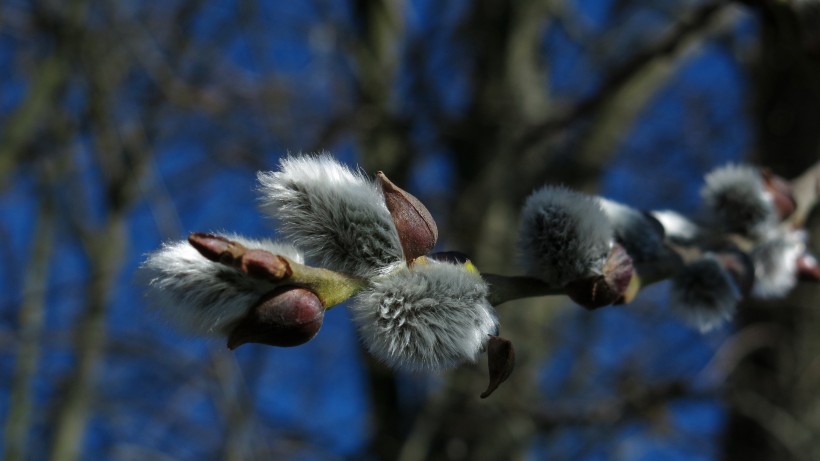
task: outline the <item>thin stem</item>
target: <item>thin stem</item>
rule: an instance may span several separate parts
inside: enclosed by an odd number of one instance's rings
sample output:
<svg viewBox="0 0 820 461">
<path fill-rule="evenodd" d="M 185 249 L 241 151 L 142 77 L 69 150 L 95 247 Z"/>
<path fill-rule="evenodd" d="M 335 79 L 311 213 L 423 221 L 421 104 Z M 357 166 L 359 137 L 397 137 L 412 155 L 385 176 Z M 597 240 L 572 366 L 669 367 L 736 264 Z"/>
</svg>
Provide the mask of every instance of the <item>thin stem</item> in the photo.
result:
<svg viewBox="0 0 820 461">
<path fill-rule="evenodd" d="M 565 291 L 561 288 L 552 286 L 537 278 L 522 276 L 507 276 L 495 274 L 481 274 L 483 279 L 490 285 L 490 292 L 488 299 L 493 306 L 499 305 L 508 301 L 532 297 L 559 295 L 563 295 Z"/>
<path fill-rule="evenodd" d="M 276 286 L 291 285 L 305 288 L 315 293 L 326 310 L 348 299 L 362 289 L 367 284 L 366 280 L 346 274 L 325 269 L 308 266 L 292 260 L 282 255 L 276 255 L 264 250 L 247 248 L 238 242 L 216 235 L 205 233 L 192 233 L 187 241 L 207 259 L 239 270 L 251 277 L 266 281 Z"/>
<path fill-rule="evenodd" d="M 288 279 L 287 283 L 309 289 L 315 293 L 324 307 L 328 309 L 345 301 L 360 291 L 367 284 L 366 280 L 346 274 L 325 269 L 300 264 L 284 257 L 279 256 L 289 264 L 292 273 Z"/>
</svg>

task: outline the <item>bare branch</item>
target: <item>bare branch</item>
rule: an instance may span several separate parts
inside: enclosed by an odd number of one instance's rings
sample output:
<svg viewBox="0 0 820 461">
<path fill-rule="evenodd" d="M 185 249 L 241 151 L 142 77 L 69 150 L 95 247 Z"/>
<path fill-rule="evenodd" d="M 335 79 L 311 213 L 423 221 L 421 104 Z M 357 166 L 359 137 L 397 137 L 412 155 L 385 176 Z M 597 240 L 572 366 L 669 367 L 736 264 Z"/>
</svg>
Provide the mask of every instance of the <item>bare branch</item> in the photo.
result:
<svg viewBox="0 0 820 461">
<path fill-rule="evenodd" d="M 633 87 L 646 91 L 646 84 L 636 83 L 642 80 L 662 82 L 665 78 L 649 78 L 664 69 L 668 69 L 668 63 L 675 61 L 690 44 L 709 32 L 717 16 L 728 8 L 729 4 L 722 2 L 709 2 L 696 8 L 689 16 L 673 26 L 665 36 L 651 43 L 648 48 L 635 54 L 617 69 L 611 72 L 595 93 L 566 112 L 527 128 L 516 141 L 514 151 L 526 151 L 546 138 L 566 128 L 580 119 L 597 113 L 610 106 L 619 95 L 625 94 L 632 98 L 641 94 L 628 90 Z M 666 70 L 662 73 L 667 76 L 670 72 Z M 652 87 L 657 87 L 660 83 L 654 83 Z"/>
<path fill-rule="evenodd" d="M 5 426 L 3 450 L 2 458 L 8 461 L 20 461 L 29 458 L 28 453 L 31 417 L 34 413 L 33 389 L 32 384 L 38 366 L 44 325 L 45 297 L 49 269 L 48 265 L 54 244 L 54 232 L 55 226 L 54 211 L 47 192 L 45 194 L 36 221 L 36 226 L 32 238 L 32 247 L 24 279 L 24 299 L 19 309 L 18 344 L 14 373 L 10 388 L 10 407 Z"/>
</svg>

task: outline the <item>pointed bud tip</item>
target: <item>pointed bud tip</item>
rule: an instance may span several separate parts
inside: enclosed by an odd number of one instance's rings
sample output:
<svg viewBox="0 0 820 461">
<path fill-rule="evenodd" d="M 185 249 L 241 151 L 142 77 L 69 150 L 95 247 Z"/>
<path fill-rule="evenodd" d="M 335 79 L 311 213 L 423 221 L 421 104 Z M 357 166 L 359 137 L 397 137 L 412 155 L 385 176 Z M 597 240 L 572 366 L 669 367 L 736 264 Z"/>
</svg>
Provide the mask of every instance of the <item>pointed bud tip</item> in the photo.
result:
<svg viewBox="0 0 820 461">
<path fill-rule="evenodd" d="M 488 364 L 490 379 L 489 383 L 486 389 L 479 397 L 483 399 L 488 397 L 505 381 L 510 377 L 515 365 L 515 352 L 511 342 L 504 338 L 498 336 L 490 335 L 487 346 Z"/>
<path fill-rule="evenodd" d="M 438 237 L 438 231 L 437 226 L 428 209 L 415 197 L 394 184 L 383 172 L 379 171 L 376 176 L 383 193 L 386 205 L 391 215 L 398 233 L 404 255 L 407 262 L 411 262 L 418 257 L 428 254 L 434 246 Z"/>
<path fill-rule="evenodd" d="M 238 243 L 222 236 L 206 233 L 195 232 L 190 234 L 187 241 L 203 256 L 207 259 L 212 261 L 230 265 L 240 258 L 246 251 L 245 247 Z"/>
<path fill-rule="evenodd" d="M 226 251 L 229 245 L 229 240 L 223 237 L 207 233 L 196 232 L 190 234 L 188 238 L 188 243 L 192 246 L 201 254 L 208 259 L 214 261 L 218 261 L 221 254 Z"/>
</svg>

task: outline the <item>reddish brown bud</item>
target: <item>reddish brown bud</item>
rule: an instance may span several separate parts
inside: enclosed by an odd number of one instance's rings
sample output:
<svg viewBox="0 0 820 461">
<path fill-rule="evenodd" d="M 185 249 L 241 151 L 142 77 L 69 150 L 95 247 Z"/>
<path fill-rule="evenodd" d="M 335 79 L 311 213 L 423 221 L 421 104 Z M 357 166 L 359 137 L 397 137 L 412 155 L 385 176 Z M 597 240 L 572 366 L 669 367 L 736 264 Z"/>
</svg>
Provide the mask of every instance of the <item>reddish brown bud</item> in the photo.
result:
<svg viewBox="0 0 820 461">
<path fill-rule="evenodd" d="M 764 186 L 771 196 L 773 201 L 774 208 L 781 220 L 788 218 L 796 209 L 797 205 L 793 193 L 791 184 L 782 178 L 776 175 L 770 169 L 762 169 L 761 174 L 763 180 Z"/>
<path fill-rule="evenodd" d="M 279 282 L 288 278 L 292 275 L 292 270 L 287 260 L 282 257 L 261 249 L 249 249 L 237 242 L 218 235 L 203 233 L 191 233 L 188 239 L 189 243 L 206 258 L 212 261 L 236 268 L 252 277 L 273 282 Z"/>
<path fill-rule="evenodd" d="M 212 261 L 230 265 L 245 253 L 246 248 L 237 242 L 232 241 L 224 237 L 206 233 L 191 233 L 188 238 L 188 242 L 201 254 L 206 258 Z"/>
<path fill-rule="evenodd" d="M 490 335 L 487 347 L 488 361 L 490 380 L 487 388 L 480 396 L 482 399 L 490 396 L 498 387 L 502 383 L 511 375 L 515 365 L 515 353 L 511 342 L 504 338 Z"/>
<path fill-rule="evenodd" d="M 323 322 L 324 310 L 320 301 L 315 294 L 305 289 L 290 286 L 278 288 L 266 294 L 233 329 L 229 335 L 227 343 L 228 348 L 232 350 L 246 343 L 259 343 L 273 346 L 288 347 L 300 345 L 312 339 L 319 331 Z"/>
<path fill-rule="evenodd" d="M 243 254 L 239 261 L 239 269 L 251 276 L 256 278 L 269 280 L 273 282 L 284 280 L 292 275 L 292 269 L 285 259 L 280 256 L 271 253 L 267 251 L 254 249 L 250 250 Z"/>
<path fill-rule="evenodd" d="M 409 263 L 418 257 L 428 254 L 434 246 L 438 237 L 438 232 L 436 224 L 426 207 L 415 197 L 394 184 L 381 171 L 376 174 L 385 199 L 386 205 L 391 215 L 397 229 L 405 259 Z"/>
<path fill-rule="evenodd" d="M 628 254 L 620 244 L 615 243 L 612 248 L 604 264 L 602 274 L 570 282 L 565 288 L 566 293 L 572 300 L 580 305 L 589 309 L 594 309 L 617 303 L 622 303 L 629 300 L 624 298 L 633 276 L 634 272 L 632 261 Z"/>
</svg>

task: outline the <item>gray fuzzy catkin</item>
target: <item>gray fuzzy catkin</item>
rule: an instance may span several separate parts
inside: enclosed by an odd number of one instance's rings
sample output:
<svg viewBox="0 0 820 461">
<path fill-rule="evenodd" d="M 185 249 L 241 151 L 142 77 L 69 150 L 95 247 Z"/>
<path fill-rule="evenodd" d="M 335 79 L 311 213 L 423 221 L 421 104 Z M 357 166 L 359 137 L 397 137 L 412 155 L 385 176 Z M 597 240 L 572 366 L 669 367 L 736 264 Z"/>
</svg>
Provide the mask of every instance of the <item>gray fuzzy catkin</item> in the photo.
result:
<svg viewBox="0 0 820 461">
<path fill-rule="evenodd" d="M 556 286 L 562 286 L 574 280 L 594 275 L 600 274 L 604 263 L 613 243 L 613 230 L 597 199 L 562 187 L 546 186 L 533 193 L 526 201 L 522 210 L 519 231 L 518 245 L 523 264 L 530 274 Z"/>
<path fill-rule="evenodd" d="M 278 219 L 280 231 L 305 252 L 313 264 L 362 277 L 368 277 L 387 272 L 404 261 L 398 234 L 381 192 L 375 183 L 359 173 L 355 173 L 326 154 L 318 156 L 292 156 L 281 160 L 279 171 L 258 173 L 262 210 Z"/>
<path fill-rule="evenodd" d="M 780 231 L 775 235 L 757 246 L 751 252 L 751 256 L 755 270 L 755 278 L 752 290 L 752 295 L 757 298 L 774 298 L 784 296 L 797 284 L 797 260 L 805 251 L 805 231 Z"/>
<path fill-rule="evenodd" d="M 465 362 L 473 362 L 486 345 L 490 335 L 497 335 L 497 320 L 492 307 L 486 299 L 489 287 L 478 274 L 470 272 L 462 265 L 430 261 L 425 264 L 416 264 L 411 268 L 403 267 L 391 273 L 371 280 L 370 286 L 356 297 L 350 308 L 364 344 L 371 354 L 393 367 L 412 370 L 428 370 L 446 368 Z"/>
<path fill-rule="evenodd" d="M 140 268 L 139 276 L 147 281 L 147 298 L 152 307 L 179 330 L 188 333 L 204 335 L 224 335 L 267 292 L 275 287 L 270 283 L 249 277 L 236 269 L 208 260 L 186 241 L 165 243 L 162 248 L 150 254 Z M 250 249 L 260 249 L 289 258 L 299 263 L 303 262 L 302 255 L 292 245 L 265 240 L 253 240 L 230 234 L 225 236 Z"/>
<path fill-rule="evenodd" d="M 770 193 L 766 190 L 759 170 L 751 166 L 730 164 L 716 169 L 707 174 L 701 193 L 707 213 L 707 217 L 722 230 L 739 233 L 755 238 L 761 238 L 767 235 L 777 223 L 777 217 Z"/>
<path fill-rule="evenodd" d="M 712 330 L 731 319 L 741 298 L 740 292 L 731 276 L 722 266 L 717 258 L 711 254 L 706 254 L 698 260 L 688 265 L 671 280 L 670 293 L 670 308 L 679 315 L 683 321 L 703 332 Z"/>
</svg>

